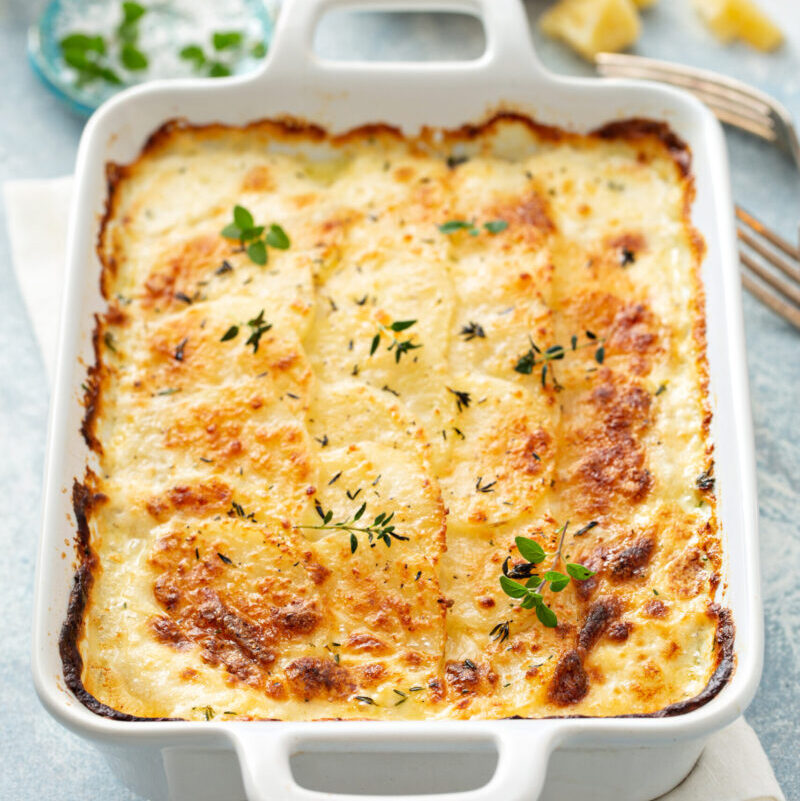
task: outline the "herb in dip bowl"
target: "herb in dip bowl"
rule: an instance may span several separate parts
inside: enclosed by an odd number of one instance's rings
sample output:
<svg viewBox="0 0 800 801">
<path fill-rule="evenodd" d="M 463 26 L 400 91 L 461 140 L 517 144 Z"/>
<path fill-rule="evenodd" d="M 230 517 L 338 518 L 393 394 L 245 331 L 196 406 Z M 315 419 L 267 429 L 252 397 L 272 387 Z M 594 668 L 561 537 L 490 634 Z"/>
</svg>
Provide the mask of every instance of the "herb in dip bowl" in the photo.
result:
<svg viewBox="0 0 800 801">
<path fill-rule="evenodd" d="M 117 91 L 132 85 L 155 79 L 198 77 L 215 78 L 255 70 L 266 53 L 272 29 L 270 16 L 261 0 L 127 0 L 54 0 L 47 7 L 38 24 L 29 31 L 29 55 L 33 67 L 46 84 L 76 110 L 87 115 Z"/>
</svg>

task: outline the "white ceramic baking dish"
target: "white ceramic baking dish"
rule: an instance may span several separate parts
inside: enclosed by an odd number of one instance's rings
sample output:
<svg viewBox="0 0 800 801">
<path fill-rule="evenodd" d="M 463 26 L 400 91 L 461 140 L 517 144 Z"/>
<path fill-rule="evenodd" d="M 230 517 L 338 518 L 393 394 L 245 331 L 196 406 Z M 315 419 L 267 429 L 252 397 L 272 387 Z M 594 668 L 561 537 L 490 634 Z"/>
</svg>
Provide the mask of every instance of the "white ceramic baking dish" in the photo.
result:
<svg viewBox="0 0 800 801">
<path fill-rule="evenodd" d="M 719 124 L 697 100 L 670 88 L 627 81 L 568 79 L 547 74 L 533 54 L 524 10 L 519 0 L 392 0 L 359 4 L 370 8 L 467 11 L 481 17 L 486 33 L 486 52 L 473 62 L 391 63 L 323 62 L 312 51 L 312 35 L 322 11 L 350 4 L 338 0 L 286 0 L 270 54 L 260 73 L 224 80 L 156 83 L 126 92 L 103 106 L 89 121 L 79 146 L 75 195 L 70 218 L 66 285 L 47 459 L 44 515 L 36 590 L 33 671 L 41 701 L 58 720 L 102 750 L 121 779 L 142 797 L 180 801 L 320 799 L 326 789 L 337 799 L 433 797 L 442 801 L 593 798 L 597 801 L 645 801 L 668 791 L 691 770 L 708 736 L 739 716 L 752 698 L 760 676 L 762 648 L 754 463 L 735 242 L 725 145 Z M 80 386 L 91 357 L 92 314 L 105 306 L 97 285 L 100 267 L 93 247 L 106 195 L 105 162 L 128 162 L 136 156 L 149 134 L 169 118 L 184 117 L 195 123 L 218 121 L 235 125 L 258 118 L 294 115 L 338 132 L 368 122 L 386 122 L 412 132 L 424 125 L 451 127 L 480 120 L 501 107 L 517 110 L 549 124 L 585 132 L 615 119 L 638 116 L 664 120 L 691 146 L 698 196 L 691 216 L 709 245 L 702 272 L 706 290 L 716 472 L 728 558 L 726 605 L 732 608 L 736 625 L 736 671 L 730 682 L 707 704 L 677 717 L 388 723 L 356 722 L 277 723 L 119 722 L 94 715 L 65 688 L 57 643 L 74 571 L 63 550 L 74 531 L 69 489 L 74 476 L 82 476 L 88 455 L 78 430 L 83 413 Z"/>
</svg>

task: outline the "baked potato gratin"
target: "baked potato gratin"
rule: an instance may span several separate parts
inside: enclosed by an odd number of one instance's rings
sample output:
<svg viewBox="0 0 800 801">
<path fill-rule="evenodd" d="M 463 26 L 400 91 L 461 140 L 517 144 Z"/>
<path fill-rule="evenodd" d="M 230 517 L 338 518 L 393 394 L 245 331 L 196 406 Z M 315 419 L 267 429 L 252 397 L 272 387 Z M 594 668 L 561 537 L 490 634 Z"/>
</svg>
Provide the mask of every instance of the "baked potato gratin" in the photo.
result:
<svg viewBox="0 0 800 801">
<path fill-rule="evenodd" d="M 107 309 L 96 321 L 95 363 L 87 373 L 83 434 L 92 452 L 90 465 L 73 487 L 79 563 L 60 646 L 67 685 L 92 710 L 119 719 L 413 719 L 674 714 L 703 704 L 726 682 L 734 666 L 731 613 L 715 604 L 725 562 L 715 507 L 700 260 L 704 248 L 689 219 L 693 189 L 688 148 L 661 123 L 629 119 L 580 136 L 502 113 L 480 126 L 408 136 L 380 124 L 336 136 L 294 121 L 262 121 L 241 129 L 172 122 L 154 134 L 134 164 L 109 166 L 110 197 L 98 244 Z"/>
</svg>

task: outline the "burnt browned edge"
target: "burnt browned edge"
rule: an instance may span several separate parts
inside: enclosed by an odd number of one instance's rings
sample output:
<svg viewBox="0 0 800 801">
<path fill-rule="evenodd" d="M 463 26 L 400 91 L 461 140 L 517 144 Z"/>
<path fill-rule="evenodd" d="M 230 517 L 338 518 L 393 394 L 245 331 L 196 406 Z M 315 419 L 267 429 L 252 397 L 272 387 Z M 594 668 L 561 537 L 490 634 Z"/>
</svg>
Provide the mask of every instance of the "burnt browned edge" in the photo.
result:
<svg viewBox="0 0 800 801">
<path fill-rule="evenodd" d="M 98 561 L 91 549 L 87 517 L 94 505 L 106 499 L 95 493 L 88 486 L 74 480 L 72 492 L 73 508 L 77 525 L 76 548 L 80 562 L 74 577 L 69 599 L 67 613 L 59 636 L 59 649 L 65 682 L 77 699 L 94 713 L 116 720 L 129 721 L 156 720 L 163 721 L 170 718 L 142 718 L 118 711 L 100 702 L 85 689 L 81 677 L 83 663 L 77 644 L 83 624 L 83 615 L 93 581 L 93 569 Z"/>
<path fill-rule="evenodd" d="M 468 124 L 444 132 L 447 142 L 476 139 L 503 122 L 516 122 L 524 125 L 539 138 L 550 142 L 594 138 L 603 140 L 656 141 L 666 149 L 684 181 L 684 220 L 695 257 L 695 321 L 693 335 L 698 347 L 702 395 L 704 399 L 704 432 L 708 433 L 711 417 L 708 401 L 708 370 L 706 352 L 705 295 L 699 271 L 706 244 L 690 222 L 690 209 L 695 193 L 689 146 L 664 122 L 643 118 L 630 118 L 611 122 L 583 135 L 540 123 L 519 112 L 499 111 L 478 124 Z M 59 648 L 66 684 L 80 702 L 98 715 L 121 721 L 153 721 L 182 720 L 178 718 L 144 718 L 123 713 L 102 703 L 85 689 L 81 677 L 83 662 L 77 646 L 97 558 L 90 549 L 87 515 L 97 499 L 88 486 L 75 479 L 73 486 L 73 507 L 77 525 L 76 548 L 80 562 L 75 574 L 66 616 L 59 638 Z M 714 698 L 729 681 L 735 667 L 735 627 L 730 610 L 713 605 L 710 611 L 718 618 L 715 638 L 718 648 L 718 663 L 706 687 L 697 695 L 650 713 L 612 716 L 622 718 L 671 717 L 693 711 Z M 329 138 L 333 144 L 342 145 L 364 138 L 376 137 L 405 138 L 399 128 L 382 123 L 361 125 L 333 137 L 321 126 L 295 118 L 254 120 L 238 129 L 242 132 L 265 126 L 283 137 L 321 141 Z M 105 249 L 106 228 L 116 209 L 120 182 L 135 167 L 136 161 L 129 165 L 108 163 L 106 169 L 108 192 L 96 243 L 96 250 L 102 266 L 100 284 L 103 297 L 108 299 L 105 274 L 115 272 L 116 265 Z M 95 363 L 89 368 L 87 387 L 84 398 L 85 411 L 81 432 L 89 448 L 98 452 L 102 448 L 94 433 L 94 421 L 99 410 L 102 363 L 100 344 L 102 320 L 96 315 L 93 336 Z M 221 135 L 232 127 L 219 123 L 195 125 L 180 117 L 166 122 L 152 133 L 144 144 L 138 160 L 167 145 L 175 132 L 192 131 Z M 589 716 L 550 716 L 550 719 L 573 718 L 593 719 Z M 432 131 L 423 128 L 419 139 L 425 140 Z M 508 719 L 525 719 L 518 715 Z M 709 467 L 712 462 L 709 448 Z"/>
</svg>

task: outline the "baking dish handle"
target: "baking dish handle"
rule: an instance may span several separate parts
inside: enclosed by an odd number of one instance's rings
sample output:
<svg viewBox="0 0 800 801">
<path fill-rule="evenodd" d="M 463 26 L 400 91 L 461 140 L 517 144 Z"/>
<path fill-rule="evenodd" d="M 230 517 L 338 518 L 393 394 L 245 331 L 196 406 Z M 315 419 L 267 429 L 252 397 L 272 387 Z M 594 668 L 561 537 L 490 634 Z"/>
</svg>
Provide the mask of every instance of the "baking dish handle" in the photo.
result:
<svg viewBox="0 0 800 801">
<path fill-rule="evenodd" d="M 414 63 L 416 70 L 445 71 L 470 70 L 507 77 L 521 71 L 545 72 L 533 51 L 527 16 L 521 0 L 284 0 L 278 19 L 274 39 L 262 73 L 271 77 L 278 73 L 292 79 L 310 73 L 328 73 L 332 71 L 346 71 L 353 68 L 352 62 L 323 61 L 315 57 L 313 50 L 313 37 L 316 26 L 323 14 L 336 8 L 343 8 L 376 11 L 413 11 L 424 12 L 445 11 L 471 13 L 481 19 L 486 35 L 486 51 L 477 60 Z M 370 62 L 370 69 L 380 69 L 381 62 Z M 403 65 L 393 62 L 387 67 L 396 70 Z"/>
<path fill-rule="evenodd" d="M 476 743 L 492 744 L 498 753 L 497 766 L 490 780 L 482 786 L 464 791 L 420 793 L 405 795 L 322 792 L 301 786 L 294 778 L 290 762 L 291 756 L 306 750 L 344 752 L 351 737 L 343 731 L 306 735 L 271 729 L 288 724 L 266 724 L 267 730 L 259 724 L 249 723 L 230 731 L 238 754 L 247 801 L 390 801 L 536 801 L 542 793 L 550 755 L 565 735 L 563 728 L 544 721 L 507 721 L 501 731 L 488 735 L 476 732 L 467 721 L 460 731 L 443 734 L 434 723 L 422 732 L 403 733 L 401 724 L 389 724 L 380 732 L 372 729 L 367 739 L 369 750 L 377 754 L 398 751 L 428 751 L 441 752 L 443 760 L 456 751 L 475 752 Z M 353 740 L 364 741 L 364 736 L 353 735 Z"/>
</svg>

